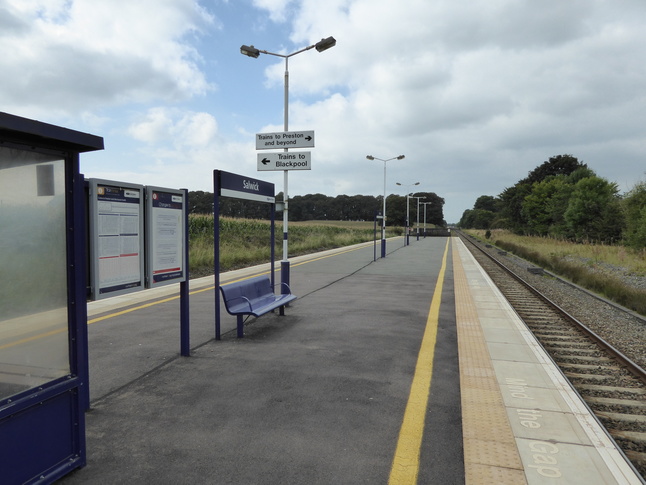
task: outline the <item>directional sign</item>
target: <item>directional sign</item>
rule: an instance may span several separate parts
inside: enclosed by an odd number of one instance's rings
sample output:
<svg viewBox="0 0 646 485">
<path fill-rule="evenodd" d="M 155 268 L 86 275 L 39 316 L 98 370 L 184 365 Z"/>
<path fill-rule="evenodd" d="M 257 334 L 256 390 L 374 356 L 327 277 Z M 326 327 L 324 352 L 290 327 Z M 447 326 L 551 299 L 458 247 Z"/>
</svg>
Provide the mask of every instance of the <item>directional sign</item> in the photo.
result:
<svg viewBox="0 0 646 485">
<path fill-rule="evenodd" d="M 295 131 L 291 132 L 261 133 L 256 135 L 256 150 L 268 149 L 289 148 L 309 148 L 314 147 L 314 131 Z"/>
<path fill-rule="evenodd" d="M 258 171 L 273 171 L 296 170 L 311 170 L 311 152 L 282 152 L 280 153 L 265 153 L 257 154 L 257 166 Z"/>
</svg>

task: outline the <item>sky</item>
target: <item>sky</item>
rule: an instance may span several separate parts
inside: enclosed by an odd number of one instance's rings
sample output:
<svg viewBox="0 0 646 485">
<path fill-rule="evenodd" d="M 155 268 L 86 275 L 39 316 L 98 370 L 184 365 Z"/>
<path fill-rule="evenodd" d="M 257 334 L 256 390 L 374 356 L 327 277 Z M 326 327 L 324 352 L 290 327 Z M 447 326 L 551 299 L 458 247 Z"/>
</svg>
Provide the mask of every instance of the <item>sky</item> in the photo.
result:
<svg viewBox="0 0 646 485">
<path fill-rule="evenodd" d="M 81 171 L 89 178 L 213 192 L 212 172 L 219 169 L 275 183 L 277 193 L 284 190 L 283 171 L 257 171 L 256 134 L 284 131 L 284 58 L 263 54 L 256 59 L 241 55 L 241 44 L 280 54 L 290 54 L 333 35 L 337 46 L 320 53 L 313 49 L 289 57 L 289 131 L 314 130 L 316 146 L 310 149 L 312 170 L 291 170 L 288 175 L 288 195 L 383 195 L 385 180 L 387 194 L 405 194 L 410 191 L 433 192 L 445 199 L 444 215 L 447 222 L 457 222 L 481 195 L 499 195 L 550 157 L 571 154 L 626 193 L 646 176 L 646 4 L 642 0 L 185 0 L 0 0 L 0 111 L 104 137 L 105 150 L 81 155 Z M 405 154 L 404 160 L 369 161 L 367 155 L 383 160 Z"/>
</svg>

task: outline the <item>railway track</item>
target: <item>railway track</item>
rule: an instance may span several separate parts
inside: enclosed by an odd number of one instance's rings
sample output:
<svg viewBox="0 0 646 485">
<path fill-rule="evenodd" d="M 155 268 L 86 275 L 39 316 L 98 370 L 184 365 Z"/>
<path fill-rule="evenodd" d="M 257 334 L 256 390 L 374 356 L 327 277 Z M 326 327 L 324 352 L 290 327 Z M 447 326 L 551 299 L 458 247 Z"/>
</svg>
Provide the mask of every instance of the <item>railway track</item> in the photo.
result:
<svg viewBox="0 0 646 485">
<path fill-rule="evenodd" d="M 562 371 L 641 475 L 646 479 L 646 371 L 628 357 L 544 295 L 511 267 L 504 262 L 504 257 L 496 257 L 496 250 L 490 250 L 466 235 L 459 234 L 463 241 L 540 343 Z"/>
</svg>

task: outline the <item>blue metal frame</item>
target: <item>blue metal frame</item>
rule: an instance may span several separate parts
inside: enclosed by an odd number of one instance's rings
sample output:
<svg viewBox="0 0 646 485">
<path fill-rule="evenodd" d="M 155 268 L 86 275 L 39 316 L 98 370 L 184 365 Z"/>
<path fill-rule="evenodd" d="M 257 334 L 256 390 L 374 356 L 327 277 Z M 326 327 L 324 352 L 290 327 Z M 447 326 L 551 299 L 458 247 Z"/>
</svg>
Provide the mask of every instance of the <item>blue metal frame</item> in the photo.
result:
<svg viewBox="0 0 646 485">
<path fill-rule="evenodd" d="M 87 343 L 86 264 L 84 182 L 79 170 L 79 152 L 103 149 L 103 138 L 7 114 L 0 112 L 0 143 L 23 150 L 55 154 L 65 162 L 65 189 L 67 257 L 68 325 L 70 374 L 25 391 L 0 400 L 0 477 L 4 483 L 51 483 L 73 470 L 86 464 L 85 425 L 84 411 L 89 408 L 88 348 Z"/>
</svg>

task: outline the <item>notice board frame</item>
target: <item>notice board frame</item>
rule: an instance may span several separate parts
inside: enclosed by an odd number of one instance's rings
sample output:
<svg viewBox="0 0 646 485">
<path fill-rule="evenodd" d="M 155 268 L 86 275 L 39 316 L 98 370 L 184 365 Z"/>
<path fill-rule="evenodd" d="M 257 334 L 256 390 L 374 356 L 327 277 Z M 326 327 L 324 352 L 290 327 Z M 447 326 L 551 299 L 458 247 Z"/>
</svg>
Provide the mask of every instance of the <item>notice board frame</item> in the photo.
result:
<svg viewBox="0 0 646 485">
<path fill-rule="evenodd" d="M 185 282 L 187 278 L 187 263 L 185 255 L 187 215 L 187 198 L 184 190 L 153 186 L 145 186 L 146 199 L 145 204 L 145 263 L 146 287 L 151 288 L 176 283 Z M 167 254 L 165 259 L 167 264 L 160 268 L 158 253 L 163 245 Z M 165 221 L 166 227 L 162 228 L 157 225 L 158 219 L 163 216 L 168 216 Z M 177 225 L 174 215 L 180 217 Z M 161 214 L 162 210 L 167 214 Z"/>
<path fill-rule="evenodd" d="M 144 215 L 145 192 L 144 185 L 94 178 L 89 179 L 89 196 L 90 230 L 89 234 L 91 295 L 93 300 L 97 300 L 138 291 L 145 288 L 145 250 Z M 134 191 L 139 191 L 139 198 L 127 196 Z M 124 258 L 135 258 L 134 266 Z M 112 278 L 111 286 L 106 285 L 107 278 Z M 115 222 L 105 222 L 114 217 Z M 103 193 L 101 189 L 109 189 Z M 107 264 L 102 265 L 100 260 Z M 135 235 L 137 240 L 133 241 Z"/>
</svg>

